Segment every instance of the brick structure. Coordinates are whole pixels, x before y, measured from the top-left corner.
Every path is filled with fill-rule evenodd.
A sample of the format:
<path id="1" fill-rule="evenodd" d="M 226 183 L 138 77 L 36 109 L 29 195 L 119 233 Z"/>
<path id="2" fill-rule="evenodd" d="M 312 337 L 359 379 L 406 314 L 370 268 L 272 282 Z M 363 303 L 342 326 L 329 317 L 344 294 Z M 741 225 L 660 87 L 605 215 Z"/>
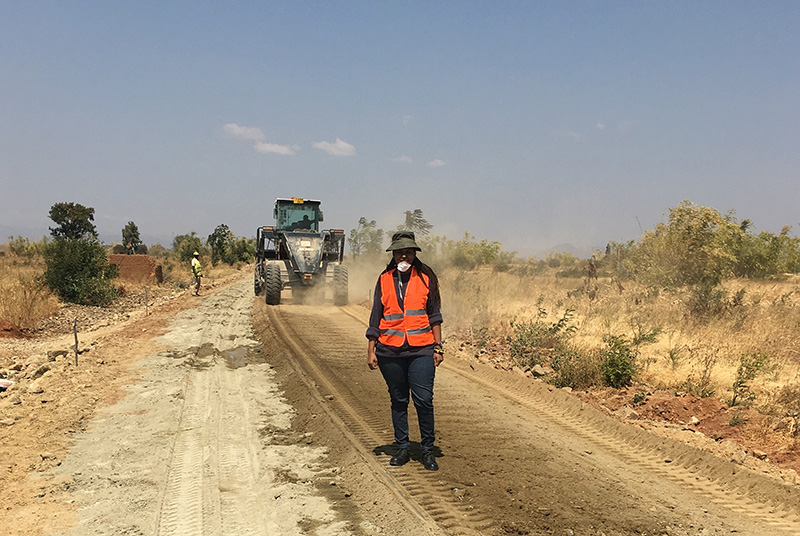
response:
<path id="1" fill-rule="evenodd" d="M 116 265 L 119 270 L 119 279 L 144 283 L 151 282 L 159 283 L 163 282 L 162 266 L 158 264 L 148 255 L 111 254 L 109 257 L 109 264 Z"/>

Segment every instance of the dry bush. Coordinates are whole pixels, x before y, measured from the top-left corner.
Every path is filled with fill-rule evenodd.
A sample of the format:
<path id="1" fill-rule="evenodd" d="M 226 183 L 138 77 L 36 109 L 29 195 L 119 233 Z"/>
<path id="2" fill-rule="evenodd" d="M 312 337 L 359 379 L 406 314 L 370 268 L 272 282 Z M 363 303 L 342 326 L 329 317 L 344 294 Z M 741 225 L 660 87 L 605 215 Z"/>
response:
<path id="1" fill-rule="evenodd" d="M 45 269 L 44 260 L 40 257 L 20 257 L 7 252 L 0 256 L 0 318 L 24 329 L 35 329 L 40 322 L 58 312 L 60 305 L 58 298 L 40 281 Z M 182 287 L 186 288 L 194 282 L 189 265 L 169 258 L 157 260 L 162 266 L 164 277 L 164 286 Z M 251 272 L 252 266 L 245 264 L 231 266 L 224 264 L 212 268 L 209 261 L 203 270 L 208 280 L 225 278 L 241 271 Z M 155 287 L 155 284 L 114 279 L 113 284 L 120 294 L 143 291 L 146 287 Z"/>
<path id="2" fill-rule="evenodd" d="M 0 318 L 5 320 L 21 328 L 34 329 L 40 321 L 54 314 L 59 308 L 58 299 L 39 281 L 44 269 L 44 264 L 41 258 L 23 258 L 8 254 L 0 258 Z"/>
<path id="3" fill-rule="evenodd" d="M 556 270 L 546 269 L 534 275 L 517 275 L 511 272 L 496 272 L 488 268 L 468 271 L 449 268 L 439 272 L 442 289 L 446 334 L 468 341 L 470 333 L 482 331 L 501 339 L 513 335 L 513 324 L 539 318 L 548 323 L 557 322 L 567 309 L 572 311 L 571 324 L 577 327 L 571 343 L 588 351 L 604 348 L 603 337 L 622 336 L 633 342 L 650 333 L 650 343 L 637 346 L 638 380 L 678 391 L 708 395 L 712 393 L 724 400 L 731 400 L 742 355 L 758 353 L 768 356 L 768 364 L 750 383 L 757 407 L 781 386 L 796 382 L 800 374 L 800 340 L 795 336 L 800 322 L 800 276 L 789 276 L 769 281 L 729 280 L 722 285 L 729 302 L 719 313 L 702 319 L 690 313 L 692 291 L 688 287 L 671 291 L 657 290 L 631 282 L 619 282 L 607 277 L 597 279 L 556 277 Z"/>

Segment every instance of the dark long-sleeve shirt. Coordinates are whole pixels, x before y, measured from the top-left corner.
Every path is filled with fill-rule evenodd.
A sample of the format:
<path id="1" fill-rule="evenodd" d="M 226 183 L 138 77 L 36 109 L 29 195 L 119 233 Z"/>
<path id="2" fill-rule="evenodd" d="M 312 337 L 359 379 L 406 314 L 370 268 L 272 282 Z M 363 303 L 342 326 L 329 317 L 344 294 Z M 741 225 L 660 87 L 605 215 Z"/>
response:
<path id="1" fill-rule="evenodd" d="M 380 356 L 403 357 L 414 357 L 431 353 L 434 345 L 422 346 L 410 346 L 406 340 L 401 347 L 387 346 L 378 341 L 380 334 L 379 326 L 384 312 L 380 277 L 375 288 L 372 309 L 369 322 L 369 326 L 366 332 L 367 339 L 376 340 L 376 355 Z M 400 308 L 404 309 L 403 305 L 404 295 L 412 270 L 403 273 L 396 269 L 393 275 L 394 285 Z M 443 319 L 440 309 L 440 302 L 429 293 L 426 305 L 426 312 L 431 326 L 442 323 Z"/>

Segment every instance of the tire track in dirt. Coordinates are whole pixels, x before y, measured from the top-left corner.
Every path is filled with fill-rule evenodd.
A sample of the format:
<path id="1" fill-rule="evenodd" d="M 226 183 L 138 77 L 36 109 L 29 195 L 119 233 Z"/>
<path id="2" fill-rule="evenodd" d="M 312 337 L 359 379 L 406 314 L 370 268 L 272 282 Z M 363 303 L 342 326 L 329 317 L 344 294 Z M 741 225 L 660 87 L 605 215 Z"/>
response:
<path id="1" fill-rule="evenodd" d="M 726 524 L 728 519 L 749 519 L 748 525 L 769 527 L 772 533 L 798 534 L 796 495 L 786 487 L 689 447 L 656 437 L 643 430 L 632 429 L 598 412 L 572 397 L 537 382 L 488 369 L 478 372 L 447 364 L 443 368 L 456 374 L 469 385 L 500 395 L 542 421 L 542 425 L 559 431 L 559 435 L 573 436 L 603 454 L 614 466 L 636 468 L 643 482 L 649 479 L 668 481 L 677 486 L 673 492 L 679 504 L 694 504 L 690 498 L 680 498 L 688 492 L 722 507 L 707 515 L 718 520 L 705 522 Z M 303 360 L 307 372 L 313 377 L 319 391 L 338 411 L 344 413 L 343 424 L 354 430 L 363 450 L 391 442 L 390 420 L 365 405 L 364 398 L 371 400 L 372 393 L 361 392 L 358 377 L 352 373 L 354 359 L 363 367 L 363 338 L 364 318 L 350 308 L 336 309 L 292 308 L 275 308 L 271 315 L 272 321 L 282 326 L 283 338 Z M 383 467 L 383 471 L 430 517 L 451 534 L 502 532 L 515 529 L 501 520 L 489 518 L 469 488 L 469 483 L 458 484 L 409 464 L 401 468 Z M 437 406 L 437 420 L 457 429 L 475 424 L 468 409 Z M 342 323 L 342 312 L 359 323 Z M 385 454 L 379 447 L 375 453 Z M 624 478 L 618 485 L 626 486 Z"/>
<path id="2" fill-rule="evenodd" d="M 330 477 L 322 449 L 295 438 L 291 432 L 293 408 L 287 404 L 276 383 L 272 365 L 267 362 L 258 342 L 253 339 L 251 286 L 247 280 L 197 300 L 197 307 L 176 315 L 167 333 L 156 340 L 170 349 L 141 360 L 142 379 L 127 388 L 131 392 L 78 438 L 59 471 L 75 480 L 68 493 L 79 503 L 79 523 L 62 536 L 108 535 L 233 536 L 310 533 L 340 536 L 359 534 L 356 517 L 343 517 L 316 487 L 316 480 Z"/>
<path id="3" fill-rule="evenodd" d="M 436 523 L 413 499 L 402 491 L 401 482 L 376 462 L 374 458 L 366 449 L 366 445 L 380 443 L 379 437 L 385 434 L 385 429 L 381 430 L 382 424 L 374 417 L 368 416 L 364 418 L 354 407 L 355 400 L 353 396 L 341 392 L 327 379 L 329 374 L 320 368 L 314 358 L 319 356 L 319 349 L 327 347 L 327 343 L 315 350 L 296 337 L 296 331 L 304 326 L 295 324 L 291 329 L 281 313 L 281 306 L 268 308 L 265 310 L 271 324 L 282 343 L 290 348 L 293 355 L 292 366 L 301 375 L 311 394 L 316 396 L 320 405 L 340 428 L 342 433 L 352 446 L 358 450 L 373 472 L 381 478 L 385 479 L 390 489 L 409 511 L 416 515 L 420 523 Z M 328 347 L 329 355 L 335 355 L 343 349 L 336 347 Z M 337 411 L 332 411 L 327 402 L 336 400 Z"/>
<path id="4" fill-rule="evenodd" d="M 485 515 L 480 513 L 473 505 L 454 500 L 452 490 L 436 474 L 424 470 L 416 462 L 400 467 L 374 464 L 374 454 L 370 453 L 370 447 L 391 444 L 393 434 L 390 424 L 385 418 L 367 410 L 372 398 L 360 398 L 358 390 L 348 390 L 346 376 L 356 356 L 360 365 L 365 366 L 361 357 L 364 352 L 363 340 L 354 345 L 354 340 L 331 336 L 331 329 L 320 329 L 319 308 L 279 306 L 266 308 L 267 315 L 285 344 L 291 348 L 301 372 L 314 379 L 311 387 L 318 391 L 321 397 L 336 407 L 336 418 L 354 445 L 407 504 L 412 511 L 416 511 L 421 518 L 429 520 L 453 535 L 470 535 L 483 534 L 494 523 Z M 351 320 L 337 309 L 327 308 L 324 313 L 332 323 L 340 327 L 342 322 Z M 388 462 L 388 456 L 384 456 L 384 462 Z"/>
<path id="5" fill-rule="evenodd" d="M 169 462 L 169 472 L 166 489 L 158 519 L 158 536 L 186 536 L 203 535 L 203 454 L 204 450 L 203 425 L 204 420 L 203 409 L 208 406 L 208 382 L 198 380 L 190 382 L 185 391 L 184 397 L 185 401 L 180 421 L 179 429 L 172 450 Z M 204 374 L 202 379 L 206 380 L 208 375 Z"/>
<path id="6" fill-rule="evenodd" d="M 259 527 L 265 527 L 265 519 L 259 516 L 258 504 L 263 502 L 262 493 L 258 493 L 258 477 L 260 470 L 257 449 L 259 441 L 251 424 L 250 406 L 246 394 L 243 390 L 239 376 L 232 371 L 229 363 L 228 367 L 219 367 L 215 370 L 219 387 L 221 416 L 217 424 L 216 445 L 218 455 L 219 480 L 218 484 L 221 525 L 220 532 L 224 535 L 240 535 L 245 536 L 259 534 Z"/>
<path id="7" fill-rule="evenodd" d="M 706 497 L 711 501 L 734 512 L 758 519 L 775 531 L 791 535 L 800 534 L 800 519 L 797 494 L 782 484 L 688 446 L 663 438 L 656 437 L 643 430 L 627 426 L 601 414 L 584 403 L 565 396 L 560 397 L 564 403 L 556 404 L 554 396 L 541 396 L 541 386 L 529 381 L 493 374 L 490 381 L 449 365 L 450 370 L 474 382 L 501 389 L 503 394 L 521 405 L 537 412 L 557 425 L 613 453 L 622 459 Z M 552 395 L 563 395 L 544 388 Z"/>
<path id="8" fill-rule="evenodd" d="M 643 430 L 627 426 L 604 415 L 584 403 L 532 380 L 519 378 L 484 367 L 485 377 L 474 373 L 474 366 L 469 370 L 446 363 L 444 367 L 468 380 L 500 391 L 515 402 L 542 415 L 557 425 L 604 448 L 629 463 L 637 465 L 659 476 L 670 480 L 734 512 L 758 519 L 773 530 L 789 535 L 800 535 L 800 500 L 794 491 L 782 484 L 683 444 L 655 436 Z M 346 309 L 347 314 L 366 327 L 363 316 Z"/>
<path id="9" fill-rule="evenodd" d="M 179 427 L 169 465 L 167 483 L 158 520 L 158 535 L 191 536 L 206 534 L 256 534 L 259 524 L 250 514 L 249 493 L 240 493 L 242 488 L 252 491 L 257 468 L 253 454 L 258 442 L 248 433 L 248 403 L 241 394 L 239 376 L 221 361 L 225 352 L 247 352 L 247 346 L 235 346 L 243 343 L 256 344 L 246 336 L 250 331 L 248 311 L 251 303 L 244 286 L 239 285 L 225 294 L 209 297 L 205 308 L 188 313 L 194 316 L 188 324 L 196 323 L 195 335 L 201 344 L 192 361 L 197 372 L 188 375 Z"/>
<path id="10" fill-rule="evenodd" d="M 222 536 L 242 536 L 261 534 L 272 523 L 262 506 L 269 502 L 259 481 L 263 470 L 259 460 L 260 439 L 257 433 L 257 416 L 252 414 L 252 402 L 257 396 L 257 388 L 248 390 L 244 384 L 249 354 L 257 343 L 250 338 L 252 298 L 243 285 L 235 294 L 235 300 L 209 298 L 206 316 L 199 322 L 203 327 L 197 334 L 198 341 L 205 341 L 197 352 L 196 372 L 190 376 L 181 423 L 169 475 L 159 530 L 160 535 L 192 536 L 196 534 L 218 534 Z"/>

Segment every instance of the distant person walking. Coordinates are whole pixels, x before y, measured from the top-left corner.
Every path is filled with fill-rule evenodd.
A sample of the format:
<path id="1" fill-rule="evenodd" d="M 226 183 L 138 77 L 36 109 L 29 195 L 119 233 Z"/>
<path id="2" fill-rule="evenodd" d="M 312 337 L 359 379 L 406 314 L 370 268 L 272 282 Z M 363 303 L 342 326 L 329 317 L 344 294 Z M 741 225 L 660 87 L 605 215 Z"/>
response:
<path id="1" fill-rule="evenodd" d="M 413 231 L 398 231 L 393 235 L 391 244 L 387 250 L 392 252 L 392 259 L 380 275 L 375 288 L 371 315 L 366 335 L 368 342 L 368 365 L 370 369 L 380 369 L 389 391 L 396 452 L 390 460 L 390 465 L 401 466 L 408 462 L 410 458 L 408 414 L 409 390 L 417 412 L 421 439 L 422 463 L 426 470 L 436 471 L 439 467 L 436 460 L 435 443 L 433 393 L 435 371 L 444 359 L 441 329 L 442 320 L 438 280 L 433 270 L 415 256 L 421 249 L 417 246 Z"/>
<path id="2" fill-rule="evenodd" d="M 191 266 L 193 275 L 195 279 L 195 289 L 193 295 L 198 297 L 201 284 L 202 272 L 202 268 L 199 259 L 199 252 L 194 250 L 193 257 L 191 260 Z"/>

